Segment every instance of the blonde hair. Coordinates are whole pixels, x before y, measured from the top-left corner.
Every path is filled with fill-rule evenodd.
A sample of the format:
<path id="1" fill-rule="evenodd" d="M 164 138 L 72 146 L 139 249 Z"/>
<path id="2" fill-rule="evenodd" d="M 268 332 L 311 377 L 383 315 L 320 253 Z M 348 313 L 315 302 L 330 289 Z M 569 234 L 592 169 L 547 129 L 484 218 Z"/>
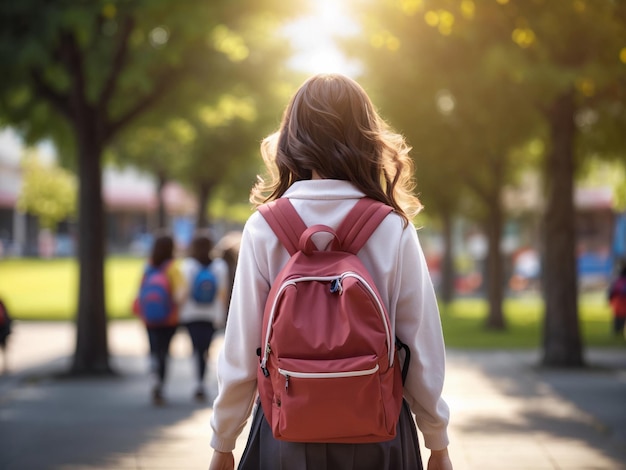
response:
<path id="1" fill-rule="evenodd" d="M 414 192 L 413 162 L 409 155 L 410 148 L 402 135 L 393 132 L 376 111 L 369 97 L 360 85 L 353 80 L 340 74 L 320 74 L 310 78 L 298 89 L 285 110 L 279 130 L 264 139 L 261 145 L 261 153 L 266 166 L 267 179 L 259 178 L 251 193 L 250 201 L 257 205 L 279 198 L 296 181 L 312 179 L 313 170 L 322 178 L 349 181 L 369 197 L 392 206 L 408 223 L 423 207 Z"/>

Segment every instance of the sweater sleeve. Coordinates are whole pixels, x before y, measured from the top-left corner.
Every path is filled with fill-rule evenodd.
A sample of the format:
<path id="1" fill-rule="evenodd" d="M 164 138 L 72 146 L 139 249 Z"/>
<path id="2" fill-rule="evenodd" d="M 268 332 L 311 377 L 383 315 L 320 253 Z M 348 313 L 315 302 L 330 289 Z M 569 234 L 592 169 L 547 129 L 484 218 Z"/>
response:
<path id="1" fill-rule="evenodd" d="M 449 417 L 449 409 L 442 397 L 445 371 L 445 350 L 439 313 L 433 286 L 415 229 L 411 225 L 403 232 L 397 256 L 397 296 L 395 330 L 401 341 L 409 346 L 411 350 L 409 369 L 405 385 L 404 395 L 416 417 L 417 424 L 423 434 L 426 448 L 437 450 L 447 447 L 448 443 L 447 428 Z"/>
<path id="2" fill-rule="evenodd" d="M 211 424 L 213 431 L 211 445 L 215 450 L 226 452 L 233 451 L 237 439 L 251 413 L 257 389 L 256 376 L 259 362 L 256 350 L 260 347 L 261 325 L 264 306 L 269 292 L 269 282 L 261 273 L 254 249 L 254 243 L 263 243 L 265 236 L 256 230 L 249 220 L 244 228 L 233 288 L 223 347 L 218 358 L 217 370 L 219 389 L 218 395 L 214 403 Z"/>

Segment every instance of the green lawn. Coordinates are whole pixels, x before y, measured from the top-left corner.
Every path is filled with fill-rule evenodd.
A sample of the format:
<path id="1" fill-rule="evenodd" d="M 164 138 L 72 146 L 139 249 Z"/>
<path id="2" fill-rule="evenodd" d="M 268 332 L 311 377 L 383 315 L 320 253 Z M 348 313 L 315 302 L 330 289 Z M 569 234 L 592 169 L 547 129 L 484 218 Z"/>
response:
<path id="1" fill-rule="evenodd" d="M 73 319 L 76 311 L 78 269 L 74 259 L 39 260 L 35 259 L 9 259 L 0 261 L 0 294 L 15 318 L 25 320 L 64 320 Z M 487 331 L 484 327 L 487 305 L 483 299 L 462 299 L 441 307 L 441 314 L 446 342 L 449 347 L 468 348 L 534 348 L 541 345 L 543 305 L 539 297 L 531 297 L 506 299 L 504 309 L 508 328 L 504 331 Z M 131 318 L 130 308 L 138 287 L 145 260 L 137 258 L 114 257 L 107 260 L 105 267 L 107 310 L 110 318 Z M 611 336 L 611 314 L 603 292 L 581 295 L 580 302 L 580 320 L 585 344 L 595 346 L 626 346 L 626 341 Z"/>
<path id="2" fill-rule="evenodd" d="M 484 328 L 487 311 L 487 302 L 481 299 L 466 299 L 458 300 L 449 305 L 441 306 L 441 315 L 447 346 L 463 348 L 532 348 L 541 346 L 543 323 L 543 302 L 538 296 L 521 298 L 511 298 L 506 300 L 504 306 L 506 331 L 491 331 Z M 579 315 L 584 344 L 590 346 L 608 347 L 615 346 L 626 346 L 624 338 L 616 338 L 611 334 L 612 326 L 612 315 L 603 292 L 581 294 L 579 301 Z"/>
<path id="3" fill-rule="evenodd" d="M 49 260 L 29 259 L 0 260 L 0 295 L 7 305 L 13 317 L 25 320 L 65 320 L 74 318 L 77 304 L 78 267 L 75 259 L 53 259 Z M 145 260 L 137 258 L 110 258 L 105 263 L 106 304 L 109 318 L 127 318 L 132 316 L 130 309 L 139 284 Z"/>

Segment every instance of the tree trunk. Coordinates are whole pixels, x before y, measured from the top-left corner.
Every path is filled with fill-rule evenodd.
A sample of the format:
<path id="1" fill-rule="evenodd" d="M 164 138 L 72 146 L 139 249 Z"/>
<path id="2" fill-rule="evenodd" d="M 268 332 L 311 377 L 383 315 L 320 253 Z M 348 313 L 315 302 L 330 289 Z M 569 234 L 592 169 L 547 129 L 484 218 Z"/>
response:
<path id="1" fill-rule="evenodd" d="M 552 147 L 547 159 L 547 202 L 544 222 L 545 250 L 543 256 L 543 284 L 545 304 L 543 351 L 542 364 L 548 366 L 559 366 L 578 367 L 583 365 L 583 348 L 579 329 L 577 297 L 577 280 L 575 220 L 573 189 L 574 173 L 574 154 L 573 147 L 575 135 L 574 112 L 575 114 L 574 92 L 569 92 L 556 98 L 548 114 L 551 135 Z"/>
<path id="2" fill-rule="evenodd" d="M 79 260 L 79 289 L 78 310 L 76 320 L 77 327 L 76 348 L 70 373 L 77 375 L 111 374 L 107 341 L 107 322 L 105 304 L 104 275 L 104 236 L 105 232 L 102 187 L 101 161 L 102 145 L 99 141 L 94 119 L 85 119 L 74 124 L 78 146 L 79 198 L 78 256 Z"/>
<path id="3" fill-rule="evenodd" d="M 503 215 L 503 212 L 498 190 L 497 195 L 488 202 L 489 215 L 485 224 L 488 242 L 488 249 L 486 263 L 486 285 L 489 309 L 486 325 L 488 329 L 503 330 L 506 328 L 503 312 L 503 277 L 504 275 L 503 258 L 501 250 Z"/>
<path id="4" fill-rule="evenodd" d="M 164 229 L 168 227 L 168 222 L 166 205 L 165 203 L 164 190 L 167 183 L 167 178 L 163 172 L 158 172 L 157 177 L 157 219 L 158 229 Z"/>
<path id="5" fill-rule="evenodd" d="M 448 303 L 454 299 L 454 284 L 455 279 L 454 258 L 454 252 L 452 236 L 453 225 L 452 216 L 448 213 L 442 214 L 443 234 L 444 249 L 440 267 L 441 271 L 440 298 L 443 302 Z"/>
<path id="6" fill-rule="evenodd" d="M 197 185 L 198 208 L 197 210 L 196 221 L 196 227 L 200 229 L 208 227 L 209 223 L 207 213 L 207 206 L 210 196 L 212 189 L 212 183 L 202 182 Z"/>

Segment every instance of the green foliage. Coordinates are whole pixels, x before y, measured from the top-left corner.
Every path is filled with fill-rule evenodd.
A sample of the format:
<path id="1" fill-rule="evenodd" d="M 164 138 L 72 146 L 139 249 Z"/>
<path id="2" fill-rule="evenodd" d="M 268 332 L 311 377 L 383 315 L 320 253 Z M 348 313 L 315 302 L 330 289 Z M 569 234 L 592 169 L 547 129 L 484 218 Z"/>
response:
<path id="1" fill-rule="evenodd" d="M 621 163 L 617 162 L 607 162 L 596 158 L 592 158 L 585 162 L 583 166 L 582 176 L 579 182 L 580 186 L 599 187 L 607 187 L 611 189 L 613 194 L 613 206 L 615 210 L 619 212 L 626 211 L 626 162 Z"/>
<path id="2" fill-rule="evenodd" d="M 176 119 L 183 122 L 191 130 L 189 139 L 163 132 L 163 121 L 158 111 L 142 119 L 117 138 L 115 145 L 116 160 L 185 183 L 197 196 L 203 211 L 205 202 L 219 193 L 230 201 L 245 202 L 256 173 L 259 142 L 275 125 L 286 100 L 282 89 L 294 86 L 293 74 L 286 69 L 286 60 L 290 50 L 274 33 L 277 27 L 277 19 L 263 15 L 256 17 L 242 15 L 229 24 L 220 24 L 211 32 L 210 39 L 217 51 L 225 55 L 231 63 L 228 67 L 214 67 L 206 83 L 189 81 L 180 84 L 176 100 L 165 99 L 158 109 L 165 108 L 166 113 L 177 110 Z"/>
<path id="3" fill-rule="evenodd" d="M 364 35 L 346 45 L 347 49 L 363 61 L 366 70 L 362 81 L 368 85 L 383 113 L 413 143 L 419 184 L 427 206 L 439 210 L 457 206 L 462 197 L 464 213 L 468 214 L 467 199 L 461 189 L 470 187 L 479 198 L 488 200 L 497 165 L 504 160 L 508 182 L 513 182 L 520 166 L 538 164 L 537 159 L 511 150 L 525 146 L 527 140 L 548 139 L 543 118 L 553 99 L 568 90 L 575 90 L 579 108 L 575 117 L 580 133 L 576 142 L 580 157 L 596 153 L 608 158 L 622 158 L 626 142 L 626 90 L 622 85 L 626 75 L 626 56 L 623 39 L 626 35 L 626 6 L 623 2 L 599 1 L 536 2 L 449 0 L 360 1 Z"/>
<path id="4" fill-rule="evenodd" d="M 0 88 L 0 122 L 18 125 L 30 141 L 50 135 L 58 142 L 67 140 L 67 123 L 50 117 L 58 114 L 68 118 L 72 125 L 87 113 L 97 113 L 101 119 L 100 138 L 106 141 L 146 111 L 159 103 L 163 104 L 155 118 L 159 122 L 180 112 L 181 107 L 195 104 L 204 96 L 213 96 L 221 90 L 228 89 L 236 80 L 239 68 L 248 62 L 260 63 L 264 52 L 256 49 L 246 36 L 260 19 L 269 26 L 295 10 L 288 6 L 272 2 L 187 0 L 176 2 L 165 0 L 97 0 L 90 2 L 63 1 L 52 4 L 44 0 L 26 0 L 18 2 L 3 2 L 0 6 L 0 59 L 6 69 Z"/>
<path id="5" fill-rule="evenodd" d="M 211 204 L 209 206 L 209 211 L 213 219 L 218 220 L 224 220 L 233 223 L 238 223 L 243 226 L 252 213 L 252 206 L 248 203 L 228 203 L 222 199 L 217 198 L 212 200 Z"/>
<path id="6" fill-rule="evenodd" d="M 76 207 L 76 181 L 74 175 L 55 165 L 44 165 L 35 153 L 27 153 L 22 160 L 22 185 L 16 206 L 22 211 L 32 214 L 38 218 L 40 226 L 44 228 L 54 229 L 59 222 L 74 214 Z"/>

